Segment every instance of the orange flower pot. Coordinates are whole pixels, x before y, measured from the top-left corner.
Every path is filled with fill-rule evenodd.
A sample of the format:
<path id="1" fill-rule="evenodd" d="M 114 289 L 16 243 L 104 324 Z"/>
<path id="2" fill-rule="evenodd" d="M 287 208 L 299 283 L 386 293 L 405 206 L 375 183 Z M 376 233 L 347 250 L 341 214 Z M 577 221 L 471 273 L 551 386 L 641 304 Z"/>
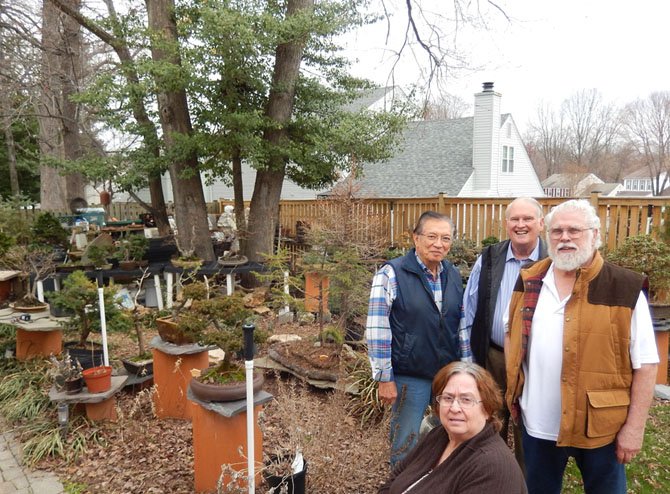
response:
<path id="1" fill-rule="evenodd" d="M 97 366 L 82 371 L 82 373 L 87 389 L 89 393 L 102 393 L 109 390 L 111 387 L 111 380 L 112 366 Z"/>

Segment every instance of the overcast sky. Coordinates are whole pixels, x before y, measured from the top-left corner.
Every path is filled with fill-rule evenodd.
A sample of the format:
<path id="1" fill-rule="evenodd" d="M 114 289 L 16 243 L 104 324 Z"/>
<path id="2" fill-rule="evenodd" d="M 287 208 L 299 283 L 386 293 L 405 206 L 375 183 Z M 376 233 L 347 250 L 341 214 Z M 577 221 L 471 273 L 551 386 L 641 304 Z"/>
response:
<path id="1" fill-rule="evenodd" d="M 461 71 L 448 79 L 446 89 L 471 103 L 475 92 L 480 92 L 482 82 L 493 81 L 495 90 L 502 93 L 502 111 L 512 113 L 522 133 L 543 100 L 557 108 L 561 101 L 580 89 L 598 88 L 606 101 L 622 105 L 637 98 L 645 98 L 653 91 L 670 90 L 670 65 L 668 61 L 670 0 L 502 0 L 497 2 L 512 20 L 507 20 L 488 6 L 486 0 L 478 0 L 487 14 L 489 29 L 462 29 L 456 37 L 456 44 L 467 58 L 470 70 Z M 390 65 L 389 48 L 396 48 L 406 15 L 402 9 L 396 14 L 388 47 L 384 47 L 386 24 L 366 28 L 352 37 L 349 54 L 361 60 L 354 67 L 354 74 L 372 79 L 380 84 L 386 84 Z M 396 73 L 396 84 L 405 85 L 419 80 L 420 68 L 408 57 Z M 441 0 L 433 5 L 434 11 L 447 16 L 453 5 L 450 0 Z M 441 41 L 447 45 L 453 38 L 445 34 Z M 405 1 L 387 0 L 393 2 L 402 7 Z"/>

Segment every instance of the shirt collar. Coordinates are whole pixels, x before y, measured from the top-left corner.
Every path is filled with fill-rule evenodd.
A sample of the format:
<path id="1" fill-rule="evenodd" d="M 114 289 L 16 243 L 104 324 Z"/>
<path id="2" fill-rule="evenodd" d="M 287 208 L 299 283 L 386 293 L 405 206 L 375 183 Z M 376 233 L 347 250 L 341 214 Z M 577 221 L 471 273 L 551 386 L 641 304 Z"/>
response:
<path id="1" fill-rule="evenodd" d="M 532 261 L 536 261 L 539 259 L 540 243 L 540 239 L 538 238 L 537 242 L 535 247 L 531 253 L 526 259 L 522 259 L 521 261 L 525 261 L 527 260 Z M 507 250 L 506 263 L 512 259 L 516 259 L 512 250 L 512 243 L 510 242 Z"/>
<path id="2" fill-rule="evenodd" d="M 415 256 L 418 263 L 421 268 L 424 272 L 428 274 L 432 277 L 432 271 L 430 271 L 422 261 L 418 255 L 415 250 Z M 438 269 L 437 273 L 438 277 L 438 279 L 443 270 L 443 265 L 441 261 L 438 265 Z"/>

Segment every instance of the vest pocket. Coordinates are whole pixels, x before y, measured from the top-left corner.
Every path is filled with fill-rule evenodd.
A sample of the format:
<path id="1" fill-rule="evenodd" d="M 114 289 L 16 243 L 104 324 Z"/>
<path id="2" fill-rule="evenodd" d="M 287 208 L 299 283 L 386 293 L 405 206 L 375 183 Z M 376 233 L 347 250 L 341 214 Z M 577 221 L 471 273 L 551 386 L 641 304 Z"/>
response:
<path id="1" fill-rule="evenodd" d="M 586 436 L 591 438 L 602 437 L 616 434 L 624 423 L 626 419 L 630 402 L 630 389 L 612 389 L 610 390 L 603 390 L 587 391 L 587 399 L 588 403 Z"/>

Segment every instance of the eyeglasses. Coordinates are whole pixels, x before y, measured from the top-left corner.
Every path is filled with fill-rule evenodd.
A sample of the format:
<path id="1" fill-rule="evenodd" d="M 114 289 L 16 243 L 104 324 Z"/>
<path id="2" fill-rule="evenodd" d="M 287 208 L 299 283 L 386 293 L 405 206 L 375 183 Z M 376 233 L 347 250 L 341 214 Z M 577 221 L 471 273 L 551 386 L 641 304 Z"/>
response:
<path id="1" fill-rule="evenodd" d="M 420 236 L 424 236 L 428 241 L 429 243 L 433 244 L 437 242 L 439 239 L 444 244 L 449 244 L 453 241 L 452 240 L 450 236 L 441 236 L 441 237 L 435 234 L 419 234 Z"/>
<path id="2" fill-rule="evenodd" d="M 448 394 L 441 395 L 437 395 L 435 398 L 436 402 L 441 406 L 450 407 L 452 406 L 454 402 L 458 402 L 461 408 L 467 409 L 472 408 L 477 404 L 481 403 L 481 400 L 477 400 L 471 396 L 465 395 L 458 397 Z"/>
<path id="3" fill-rule="evenodd" d="M 550 238 L 557 240 L 562 238 L 563 234 L 567 233 L 568 237 L 573 239 L 580 238 L 584 231 L 591 230 L 595 229 L 593 227 L 581 228 L 573 227 L 564 229 L 558 228 L 553 228 L 549 230 Z"/>

